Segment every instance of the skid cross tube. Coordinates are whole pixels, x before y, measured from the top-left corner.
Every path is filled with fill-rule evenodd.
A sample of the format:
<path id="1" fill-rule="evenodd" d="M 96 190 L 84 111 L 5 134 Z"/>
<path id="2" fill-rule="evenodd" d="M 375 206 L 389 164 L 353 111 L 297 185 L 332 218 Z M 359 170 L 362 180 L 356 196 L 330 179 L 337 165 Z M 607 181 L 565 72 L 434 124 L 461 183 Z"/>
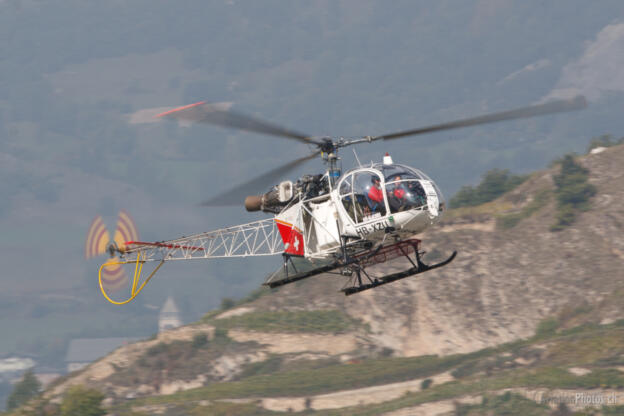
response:
<path id="1" fill-rule="evenodd" d="M 428 265 L 422 262 L 420 258 L 420 253 L 418 249 L 418 242 L 412 244 L 415 254 L 416 262 L 415 265 L 406 252 L 404 255 L 412 263 L 413 267 L 401 272 L 399 272 L 377 278 L 370 283 L 364 284 L 360 281 L 358 285 L 347 287 L 341 290 L 346 296 L 383 285 L 392 282 L 414 275 L 422 273 L 426 271 L 442 267 L 453 261 L 457 254 L 456 250 L 445 260 L 436 264 Z M 403 246 L 398 248 L 403 252 Z"/>

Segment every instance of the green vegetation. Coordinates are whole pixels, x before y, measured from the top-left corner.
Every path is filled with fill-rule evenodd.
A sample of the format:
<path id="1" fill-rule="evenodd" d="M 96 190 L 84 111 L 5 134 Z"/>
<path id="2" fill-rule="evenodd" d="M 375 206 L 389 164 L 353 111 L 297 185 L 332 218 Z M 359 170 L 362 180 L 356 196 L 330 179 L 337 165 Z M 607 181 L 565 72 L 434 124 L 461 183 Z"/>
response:
<path id="1" fill-rule="evenodd" d="M 269 415 L 275 413 L 261 409 L 256 403 L 228 403 L 216 401 L 223 399 L 288 396 L 307 397 L 328 392 L 423 378 L 420 392 L 410 393 L 397 399 L 377 404 L 332 410 L 316 411 L 308 410 L 306 414 L 339 415 L 373 415 L 433 401 L 452 400 L 464 395 L 485 396 L 480 404 L 456 405 L 457 414 L 473 415 L 486 414 L 506 414 L 511 415 L 542 414 L 543 406 L 510 393 L 496 395 L 496 391 L 516 387 L 558 389 L 624 388 L 624 374 L 611 367 L 619 363 L 624 352 L 624 325 L 621 321 L 606 325 L 586 324 L 567 329 L 561 329 L 561 320 L 568 320 L 592 311 L 586 304 L 568 310 L 556 318 L 546 319 L 540 324 L 535 337 L 471 353 L 443 357 L 431 356 L 373 359 L 354 364 L 325 363 L 323 368 L 305 368 L 305 364 L 297 370 L 288 369 L 283 356 L 273 356 L 263 362 L 249 365 L 236 381 L 216 383 L 209 386 L 165 396 L 143 398 L 124 402 L 111 409 L 112 413 L 126 416 L 137 415 L 130 410 L 142 405 L 166 405 L 168 414 L 211 415 Z M 157 369 L 176 368 L 180 363 L 172 363 L 173 356 L 196 367 L 197 362 L 191 362 L 195 354 L 208 352 L 208 348 L 192 349 L 193 341 L 179 342 L 168 344 L 156 344 L 152 351 L 156 356 L 145 355 L 145 359 L 154 360 L 168 364 Z M 37 415 L 58 416 L 69 414 L 40 398 L 36 398 L 28 406 L 32 411 L 21 408 L 12 415 Z M 456 380 L 442 384 L 433 384 L 431 376 L 452 370 Z M 574 366 L 581 366 L 590 369 L 591 373 L 581 376 L 573 375 L 568 369 Z M 91 390 L 87 395 L 93 408 L 97 410 L 99 393 Z M 614 414 L 616 407 L 605 407 L 603 414 Z M 139 377 L 135 369 L 123 377 Z M 68 393 L 63 402 L 67 407 L 72 396 Z M 524 358 L 529 364 L 518 364 L 517 358 Z M 206 356 L 196 356 L 204 361 Z M 81 405 L 88 406 L 85 400 Z"/>
<path id="2" fill-rule="evenodd" d="M 224 311 L 230 309 L 236 305 L 236 301 L 235 300 L 231 298 L 226 297 L 221 300 L 220 309 L 220 310 Z"/>
<path id="3" fill-rule="evenodd" d="M 326 415 L 336 415 L 345 416 L 349 415 L 368 416 L 378 415 L 390 411 L 435 401 L 452 399 L 465 395 L 479 395 L 493 391 L 516 387 L 543 388 L 591 388 L 601 386 L 602 378 L 590 375 L 578 377 L 573 375 L 566 371 L 548 368 L 544 368 L 536 371 L 518 370 L 505 372 L 501 375 L 485 378 L 477 377 L 464 381 L 455 381 L 432 387 L 424 391 L 407 394 L 400 398 L 375 405 L 342 409 L 334 413 L 330 412 L 322 413 Z M 464 409 L 468 411 L 477 409 L 482 406 L 499 408 L 501 412 L 466 413 L 470 415 L 493 414 L 512 415 L 543 414 L 539 413 L 525 412 L 531 408 L 538 409 L 542 406 L 530 401 L 523 402 L 521 397 L 516 397 L 513 393 L 505 394 L 493 399 L 486 395 L 485 401 L 474 407 L 468 406 Z M 510 401 L 518 406 L 518 410 L 504 404 Z M 564 381 L 560 384 L 556 384 L 559 379 Z M 494 403 L 489 403 L 491 399 Z"/>
<path id="4" fill-rule="evenodd" d="M 559 325 L 559 323 L 556 319 L 552 318 L 548 318 L 543 320 L 538 324 L 535 337 L 538 338 L 551 335 L 555 333 Z"/>
<path id="5" fill-rule="evenodd" d="M 147 349 L 144 354 L 138 357 L 135 363 L 127 367 L 116 368 L 116 372 L 110 376 L 109 381 L 115 385 L 128 386 L 143 384 L 153 384 L 155 380 L 159 380 L 163 371 L 167 372 L 168 377 L 186 379 L 189 375 L 206 374 L 210 382 L 215 381 L 212 377 L 214 361 L 226 353 L 233 354 L 245 353 L 258 348 L 257 344 L 251 342 L 239 343 L 229 338 L 225 329 L 217 330 L 211 339 L 204 333 L 197 334 L 190 340 L 176 340 L 168 343 L 160 342 Z"/>
<path id="6" fill-rule="evenodd" d="M 452 376 L 456 378 L 461 378 L 469 376 L 479 371 L 479 365 L 478 361 L 469 361 L 469 362 L 462 364 L 452 371 Z"/>
<path id="7" fill-rule="evenodd" d="M 247 295 L 241 299 L 236 303 L 236 307 L 246 303 L 249 303 L 258 299 L 263 296 L 275 291 L 277 289 L 271 289 L 266 286 L 260 286 L 252 291 Z"/>
<path id="8" fill-rule="evenodd" d="M 525 181 L 529 175 L 514 175 L 510 174 L 509 170 L 494 169 L 487 172 L 483 175 L 481 183 L 475 187 L 469 186 L 464 186 L 450 199 L 449 203 L 451 208 L 457 208 L 465 206 L 476 206 L 493 200 L 516 187 Z"/>
<path id="9" fill-rule="evenodd" d="M 212 319 L 225 311 L 240 306 L 244 304 L 249 303 L 271 292 L 271 289 L 265 286 L 262 286 L 253 290 L 246 296 L 238 300 L 232 298 L 226 297 L 222 298 L 220 304 L 219 308 L 210 311 L 204 314 L 198 322 L 199 323 L 214 323 Z"/>
<path id="10" fill-rule="evenodd" d="M 86 388 L 78 385 L 69 388 L 64 397 L 60 409 L 61 411 L 60 416 L 101 416 L 107 413 L 101 406 L 101 403 L 104 398 L 103 394 L 96 390 Z"/>
<path id="11" fill-rule="evenodd" d="M 484 397 L 481 404 L 476 405 L 458 404 L 455 411 L 457 416 L 477 416 L 490 414 L 501 415 L 542 415 L 546 416 L 551 414 L 550 409 L 546 404 L 539 404 L 531 400 L 525 398 L 519 395 L 507 392 L 503 394 L 494 397 L 486 396 Z"/>
<path id="12" fill-rule="evenodd" d="M 7 401 L 7 409 L 10 410 L 17 408 L 39 394 L 41 387 L 41 385 L 31 370 L 28 370 L 20 381 L 16 384 Z"/>
<path id="13" fill-rule="evenodd" d="M 205 347 L 208 343 L 208 338 L 206 334 L 205 333 L 195 334 L 191 343 L 193 348 L 200 348 Z"/>
<path id="14" fill-rule="evenodd" d="M 536 193 L 534 199 L 519 211 L 514 213 L 502 214 L 497 217 L 497 226 L 504 229 L 512 228 L 520 222 L 520 221 L 529 217 L 534 213 L 538 211 L 547 204 L 552 192 L 546 188 Z"/>
<path id="15" fill-rule="evenodd" d="M 174 414 L 187 414 L 190 416 L 267 416 L 271 415 L 276 416 L 280 415 L 285 416 L 284 412 L 274 412 L 262 409 L 253 403 L 242 404 L 236 403 L 212 402 L 207 406 L 195 406 L 190 412 L 171 413 Z M 286 415 L 292 415 L 289 411 Z"/>
<path id="16" fill-rule="evenodd" d="M 163 397 L 152 397 L 138 400 L 139 403 L 151 404 L 220 398 L 227 398 L 287 396 L 301 396 L 325 393 L 348 388 L 355 388 L 409 380 L 421 377 L 426 377 L 446 371 L 467 361 L 492 354 L 495 350 L 487 349 L 472 354 L 454 355 L 445 357 L 427 356 L 408 358 L 390 358 L 371 360 L 356 364 L 338 364 L 316 369 L 281 372 L 268 375 L 253 375 L 240 381 L 220 383 Z M 278 363 L 276 358 L 271 365 Z"/>
<path id="17" fill-rule="evenodd" d="M 318 413 L 325 415 L 369 415 L 373 416 L 386 412 L 424 403 L 455 398 L 465 395 L 477 395 L 513 387 L 544 388 L 580 388 L 587 389 L 599 387 L 608 388 L 617 388 L 624 384 L 624 379 L 617 370 L 599 370 L 585 376 L 575 376 L 566 370 L 549 367 L 543 367 L 535 369 L 518 369 L 505 371 L 498 375 L 486 377 L 480 376 L 441 384 L 416 393 L 409 393 L 397 399 L 373 405 L 344 408 L 333 411 L 323 411 Z M 232 396 L 233 391 L 219 391 L 210 387 L 183 392 L 168 396 L 154 397 L 133 401 L 132 406 L 147 404 L 165 404 L 173 406 L 209 399 L 243 397 L 257 397 L 265 394 L 269 397 L 278 395 L 278 389 L 268 385 L 262 390 L 248 391 L 246 396 Z M 541 408 L 539 404 L 524 401 L 510 393 L 492 398 L 486 396 L 486 400 L 476 407 L 467 407 L 466 411 L 476 411 L 481 405 L 489 408 L 508 409 L 507 412 L 493 413 L 515 415 L 536 414 L 523 412 L 532 407 L 536 409 Z M 507 408 L 508 401 L 518 406 L 518 411 L 513 410 L 513 406 Z M 296 395 L 302 397 L 315 394 L 315 391 Z M 479 412 L 466 414 L 484 414 Z M 298 379 L 298 383 L 306 379 Z M 230 385 L 235 383 L 220 383 Z"/>
<path id="18" fill-rule="evenodd" d="M 617 145 L 624 143 L 624 136 L 619 139 L 614 139 L 612 135 L 607 134 L 592 138 L 589 144 L 587 150 L 587 154 L 593 149 L 599 147 L 609 147 Z"/>
<path id="19" fill-rule="evenodd" d="M 282 356 L 273 356 L 265 360 L 248 365 L 243 371 L 237 378 L 242 379 L 253 376 L 267 374 L 271 374 L 277 372 L 281 368 L 283 360 Z"/>
<path id="20" fill-rule="evenodd" d="M 250 293 L 241 299 L 237 300 L 227 297 L 221 298 L 220 308 L 216 310 L 209 312 L 205 315 L 204 315 L 203 319 L 207 319 L 222 312 L 242 305 L 253 301 L 271 292 L 271 289 L 265 286 L 262 286 L 250 292 Z"/>
<path id="21" fill-rule="evenodd" d="M 314 310 L 310 311 L 257 311 L 255 312 L 223 319 L 216 319 L 210 322 L 219 328 L 240 328 L 250 330 L 273 332 L 323 332 L 338 333 L 347 331 L 362 324 L 339 311 L 335 310 Z"/>
<path id="22" fill-rule="evenodd" d="M 591 197 L 595 195 L 597 191 L 594 185 L 588 183 L 589 171 L 578 163 L 572 154 L 567 154 L 560 162 L 561 172 L 553 177 L 556 187 L 557 211 L 555 224 L 550 227 L 551 231 L 559 231 L 572 224 L 574 221 L 578 212 L 588 210 L 590 206 L 589 202 Z"/>
<path id="23" fill-rule="evenodd" d="M 621 405 L 617 406 L 603 406 L 601 409 L 601 414 L 605 416 L 611 416 L 620 415 L 618 416 L 624 415 L 624 405 Z"/>
<path id="24" fill-rule="evenodd" d="M 421 384 L 421 389 L 424 390 L 425 390 L 430 387 L 433 382 L 432 379 L 428 378 L 426 379 L 424 379 Z"/>
<path id="25" fill-rule="evenodd" d="M 223 312 L 223 310 L 219 309 L 215 309 L 206 313 L 201 317 L 199 321 L 195 322 L 198 324 L 202 324 L 205 323 L 212 322 L 213 317 L 214 318 Z"/>
<path id="26" fill-rule="evenodd" d="M 213 344 L 224 345 L 233 342 L 229 337 L 226 329 L 222 328 L 216 328 L 214 332 L 214 336 L 212 342 Z"/>
<path id="27" fill-rule="evenodd" d="M 165 352 L 168 350 L 168 344 L 167 344 L 163 342 L 160 342 L 147 349 L 146 354 L 146 355 L 150 356 L 154 356 Z"/>
<path id="28" fill-rule="evenodd" d="M 622 340 L 624 336 L 624 328 L 616 323 L 608 325 L 587 325 L 556 332 L 557 319 L 546 319 L 539 325 L 538 332 L 533 338 L 479 351 L 474 353 L 444 357 L 431 356 L 369 360 L 358 364 L 331 365 L 324 368 L 274 373 L 281 367 L 281 358 L 276 356 L 263 363 L 258 363 L 249 367 L 247 373 L 237 382 L 221 383 L 164 397 L 153 397 L 137 401 L 144 404 L 179 403 L 196 400 L 227 398 L 286 396 L 308 396 L 342 389 L 363 387 L 407 380 L 421 377 L 425 378 L 454 369 L 453 374 L 458 380 L 438 385 L 422 382 L 423 391 L 409 395 L 397 400 L 374 406 L 366 406 L 350 413 L 344 409 L 335 414 L 375 414 L 410 405 L 456 397 L 465 394 L 476 394 L 513 387 L 574 388 L 618 388 L 624 385 L 624 375 L 616 370 L 599 366 L 606 357 L 619 357 L 624 351 Z M 593 371 L 585 376 L 577 376 L 569 372 L 567 368 L 576 365 L 589 366 Z M 534 365 L 519 365 L 514 361 L 519 357 L 537 360 Z M 495 400 L 486 406 L 505 406 Z M 538 343 L 547 347 L 536 350 L 533 346 Z M 548 356 L 548 363 L 539 361 L 542 356 Z"/>

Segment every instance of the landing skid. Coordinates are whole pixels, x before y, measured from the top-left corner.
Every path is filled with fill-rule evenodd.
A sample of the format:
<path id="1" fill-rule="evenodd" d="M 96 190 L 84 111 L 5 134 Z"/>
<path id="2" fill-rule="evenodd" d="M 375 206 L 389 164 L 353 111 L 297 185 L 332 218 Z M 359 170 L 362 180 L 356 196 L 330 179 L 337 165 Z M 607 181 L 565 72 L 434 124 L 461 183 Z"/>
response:
<path id="1" fill-rule="evenodd" d="M 420 273 L 447 265 L 456 257 L 456 250 L 444 261 L 430 265 L 423 263 L 419 249 L 420 239 L 409 239 L 387 246 L 361 251 L 357 254 L 344 256 L 340 258 L 329 259 L 320 264 L 314 264 L 300 257 L 284 254 L 284 267 L 270 276 L 264 284 L 273 288 L 304 279 L 316 275 L 340 269 L 340 274 L 352 277 L 349 281 L 350 286 L 340 289 L 347 296 Z M 366 271 L 367 267 L 382 263 L 399 257 L 405 257 L 413 266 L 407 270 L 380 277 L 372 278 Z M 414 253 L 414 260 L 409 256 Z"/>
<path id="2" fill-rule="evenodd" d="M 328 264 L 308 270 L 297 270 L 302 269 L 301 265 L 297 266 L 293 260 L 298 257 L 288 255 L 284 255 L 284 260 L 283 273 L 281 269 L 272 274 L 264 284 L 271 288 L 275 288 L 286 284 L 291 283 L 319 274 L 329 272 L 330 272 L 344 265 L 340 261 L 332 261 Z M 285 277 L 281 277 L 276 280 L 272 279 L 279 273 Z M 293 271 L 294 272 L 289 271 L 289 264 Z"/>
<path id="3" fill-rule="evenodd" d="M 354 272 L 356 276 L 355 279 L 355 285 L 341 289 L 342 292 L 347 296 L 380 286 L 389 283 L 414 275 L 444 266 L 453 261 L 458 251 L 455 251 L 445 260 L 436 264 L 428 265 L 422 262 L 420 258 L 420 253 L 418 249 L 418 243 L 414 243 L 414 250 L 416 263 L 413 262 L 408 253 L 403 253 L 404 257 L 409 260 L 413 267 L 404 271 L 395 273 L 378 278 L 371 279 L 369 275 L 365 272 L 364 268 L 355 268 Z M 362 274 L 366 277 L 368 281 L 367 283 L 362 280 Z"/>

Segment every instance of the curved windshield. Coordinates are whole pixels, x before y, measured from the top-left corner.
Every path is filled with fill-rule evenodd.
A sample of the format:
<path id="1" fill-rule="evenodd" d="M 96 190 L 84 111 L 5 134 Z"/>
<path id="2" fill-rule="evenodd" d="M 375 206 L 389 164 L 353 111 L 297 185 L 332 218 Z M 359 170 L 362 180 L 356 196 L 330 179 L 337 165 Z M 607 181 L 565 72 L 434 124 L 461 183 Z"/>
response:
<path id="1" fill-rule="evenodd" d="M 391 180 L 398 175 L 404 178 L 421 179 L 430 180 L 424 173 L 417 169 L 412 168 L 408 166 L 396 164 L 376 164 L 372 167 L 382 172 L 387 182 Z"/>
<path id="2" fill-rule="evenodd" d="M 418 179 L 407 178 L 407 179 L 400 175 L 396 175 L 391 182 L 386 184 L 386 191 L 391 213 L 395 213 L 416 208 L 422 208 L 427 206 L 427 199 L 425 190 Z"/>
<path id="3" fill-rule="evenodd" d="M 433 180 L 420 170 L 408 166 L 397 164 L 385 164 L 379 163 L 372 166 L 376 169 L 382 172 L 384 176 L 385 182 L 389 185 L 393 182 L 399 182 L 403 181 L 412 182 L 418 182 L 414 180 L 422 180 L 430 182 L 437 194 L 440 210 L 443 210 L 445 206 L 444 196 Z M 413 184 L 408 187 L 413 190 L 410 197 L 413 197 L 415 192 L 421 192 L 424 196 L 426 193 L 419 182 L 418 184 Z M 415 199 L 411 204 L 417 204 L 419 200 Z M 391 187 L 387 185 L 386 190 L 389 192 Z M 392 210 L 392 202 L 389 201 Z M 390 192 L 388 196 L 390 199 Z"/>

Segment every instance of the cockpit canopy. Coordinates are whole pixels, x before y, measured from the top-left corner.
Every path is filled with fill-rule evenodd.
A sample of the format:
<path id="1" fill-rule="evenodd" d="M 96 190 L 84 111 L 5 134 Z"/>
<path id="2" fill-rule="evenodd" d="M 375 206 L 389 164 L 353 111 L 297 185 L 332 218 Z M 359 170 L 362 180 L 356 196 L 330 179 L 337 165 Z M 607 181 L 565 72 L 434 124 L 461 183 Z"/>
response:
<path id="1" fill-rule="evenodd" d="M 383 175 L 386 182 L 390 182 L 394 180 L 397 176 L 401 176 L 402 179 L 419 179 L 431 181 L 431 180 L 426 174 L 419 170 L 408 166 L 397 164 L 387 164 L 377 163 L 372 166 L 372 168 L 381 171 Z"/>
<path id="2" fill-rule="evenodd" d="M 357 223 L 364 222 L 368 220 L 387 215 L 387 212 L 394 213 L 416 208 L 426 209 L 428 205 L 428 197 L 424 187 L 434 188 L 437 195 L 439 206 L 444 206 L 444 201 L 440 191 L 432 180 L 420 170 L 397 164 L 380 164 L 373 165 L 369 168 L 357 168 L 345 173 L 338 182 L 339 192 L 343 206 L 351 218 Z"/>
<path id="3" fill-rule="evenodd" d="M 377 163 L 372 166 L 373 168 L 382 172 L 383 174 L 385 183 L 388 184 L 416 179 L 429 181 L 435 189 L 440 203 L 444 205 L 444 198 L 442 193 L 435 183 L 423 172 L 417 169 L 408 166 L 397 164 L 389 164 Z"/>

